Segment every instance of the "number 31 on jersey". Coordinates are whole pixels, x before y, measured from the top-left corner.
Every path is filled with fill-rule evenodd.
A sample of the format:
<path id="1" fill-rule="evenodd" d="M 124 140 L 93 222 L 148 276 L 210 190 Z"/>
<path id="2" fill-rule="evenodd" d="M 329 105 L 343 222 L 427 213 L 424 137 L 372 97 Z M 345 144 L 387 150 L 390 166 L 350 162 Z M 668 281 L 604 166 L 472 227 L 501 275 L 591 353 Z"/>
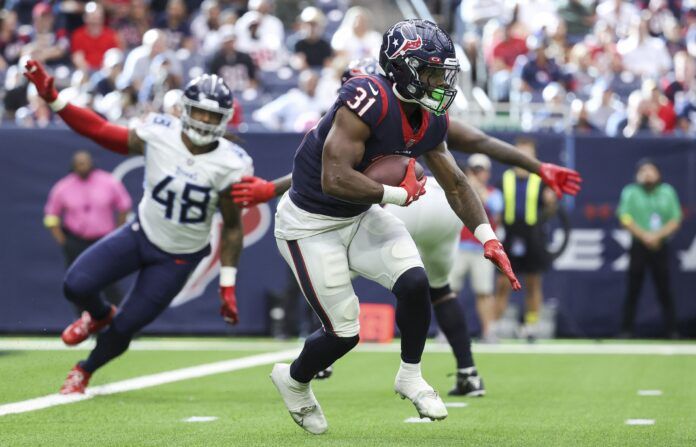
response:
<path id="1" fill-rule="evenodd" d="M 352 101 L 346 101 L 346 105 L 356 112 L 357 109 L 357 115 L 361 117 L 368 111 L 376 101 L 376 96 L 379 92 L 373 86 L 370 82 L 366 82 L 371 91 L 372 95 L 363 105 L 363 101 L 368 97 L 368 93 L 363 87 L 359 87 L 355 88 L 356 94 Z"/>

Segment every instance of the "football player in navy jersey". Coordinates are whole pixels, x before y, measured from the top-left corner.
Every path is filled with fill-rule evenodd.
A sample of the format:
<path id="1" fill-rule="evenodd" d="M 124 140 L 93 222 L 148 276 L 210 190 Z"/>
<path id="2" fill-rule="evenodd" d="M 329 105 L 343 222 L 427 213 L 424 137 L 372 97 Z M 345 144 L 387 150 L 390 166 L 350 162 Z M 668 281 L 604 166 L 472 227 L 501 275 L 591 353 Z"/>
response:
<path id="1" fill-rule="evenodd" d="M 448 394 L 462 396 L 484 396 L 485 388 L 474 363 L 464 310 L 457 301 L 456 296 L 450 289 L 448 275 L 452 268 L 462 223 L 448 206 L 444 192 L 434 179 L 429 178 L 429 194 L 408 208 L 391 205 L 385 206 L 385 210 L 403 221 L 419 249 L 430 284 L 430 296 L 438 325 L 451 345 L 457 366 L 455 386 Z M 538 174 L 549 187 L 553 189 L 560 198 L 562 194 L 576 195 L 580 188 L 581 177 L 577 171 L 549 163 L 544 163 L 523 153 L 510 144 L 490 136 L 460 120 L 453 119 L 448 129 L 447 140 L 450 149 L 466 153 L 484 153 L 501 162 L 521 167 Z M 244 207 L 254 206 L 268 201 L 285 193 L 291 186 L 291 174 L 269 182 L 258 177 L 246 177 L 232 187 L 235 202 Z M 378 62 L 373 59 L 364 59 L 351 62 L 342 77 L 342 84 L 354 77 L 377 74 L 379 70 Z M 318 373 L 317 378 L 324 378 L 330 376 L 331 368 Z"/>
<path id="2" fill-rule="evenodd" d="M 448 412 L 436 391 L 422 378 L 420 363 L 430 321 L 430 296 L 428 279 L 415 244 L 401 221 L 376 204 L 409 205 L 423 195 L 425 179 L 419 181 L 414 173 L 415 158 L 422 155 L 445 193 L 454 212 L 484 245 L 484 254 L 506 274 L 515 290 L 520 287 L 502 247 L 491 228 L 479 199 L 447 149 L 445 142 L 448 124 L 446 111 L 454 99 L 456 78 L 459 68 L 451 38 L 430 21 L 406 20 L 392 26 L 384 36 L 380 51 L 381 75 L 352 78 L 342 86 L 335 104 L 315 128 L 306 135 L 295 155 L 291 188 L 280 201 L 276 216 L 275 234 L 281 254 L 291 267 L 308 301 L 322 322 L 323 328 L 309 336 L 300 355 L 291 365 L 275 364 L 271 377 L 294 421 L 311 433 L 318 434 L 327 431 L 327 422 L 310 386 L 313 377 L 358 344 L 358 299 L 351 285 L 350 270 L 375 281 L 392 291 L 397 298 L 396 318 L 401 334 L 401 365 L 397 373 L 394 388 L 396 392 L 413 403 L 421 417 L 444 419 Z M 365 176 L 363 170 L 377 158 L 394 154 L 411 157 L 404 181 L 398 186 L 382 185 Z"/>

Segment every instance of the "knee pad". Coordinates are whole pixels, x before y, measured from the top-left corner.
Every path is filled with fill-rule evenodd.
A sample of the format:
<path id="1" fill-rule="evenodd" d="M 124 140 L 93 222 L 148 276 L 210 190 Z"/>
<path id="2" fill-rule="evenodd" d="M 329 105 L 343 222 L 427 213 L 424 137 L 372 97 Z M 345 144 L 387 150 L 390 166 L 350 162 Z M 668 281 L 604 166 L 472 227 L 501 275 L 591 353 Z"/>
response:
<path id="1" fill-rule="evenodd" d="M 392 290 L 398 299 L 406 299 L 415 296 L 429 296 L 429 284 L 426 273 L 423 267 L 414 267 L 403 273 L 397 280 Z"/>

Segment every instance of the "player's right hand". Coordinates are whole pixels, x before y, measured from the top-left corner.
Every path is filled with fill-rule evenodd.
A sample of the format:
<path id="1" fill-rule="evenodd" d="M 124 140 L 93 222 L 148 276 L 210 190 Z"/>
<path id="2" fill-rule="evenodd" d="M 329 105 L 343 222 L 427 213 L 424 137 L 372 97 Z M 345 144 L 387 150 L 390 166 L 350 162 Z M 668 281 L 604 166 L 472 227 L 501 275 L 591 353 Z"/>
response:
<path id="1" fill-rule="evenodd" d="M 415 158 L 411 158 L 407 167 L 405 175 L 403 180 L 399 186 L 405 189 L 407 193 L 407 199 L 403 206 L 407 206 L 426 193 L 425 186 L 427 178 L 424 174 L 421 180 L 418 180 L 415 173 L 415 165 L 416 161 Z"/>
<path id="2" fill-rule="evenodd" d="M 276 197 L 276 189 L 274 183 L 265 180 L 259 177 L 251 176 L 244 176 L 239 183 L 233 184 L 231 194 L 235 204 L 239 205 L 243 208 L 251 207 L 268 201 Z"/>
<path id="3" fill-rule="evenodd" d="M 516 291 L 521 289 L 521 286 L 513 271 L 507 255 L 500 241 L 494 239 L 490 239 L 484 245 L 484 257 L 494 263 L 499 270 L 507 277 L 512 287 L 512 289 Z"/>
<path id="4" fill-rule="evenodd" d="M 24 75 L 29 81 L 35 85 L 39 96 L 47 102 L 51 103 L 56 100 L 58 96 L 58 92 L 54 86 L 54 78 L 47 73 L 41 63 L 35 60 L 30 60 L 26 62 Z"/>

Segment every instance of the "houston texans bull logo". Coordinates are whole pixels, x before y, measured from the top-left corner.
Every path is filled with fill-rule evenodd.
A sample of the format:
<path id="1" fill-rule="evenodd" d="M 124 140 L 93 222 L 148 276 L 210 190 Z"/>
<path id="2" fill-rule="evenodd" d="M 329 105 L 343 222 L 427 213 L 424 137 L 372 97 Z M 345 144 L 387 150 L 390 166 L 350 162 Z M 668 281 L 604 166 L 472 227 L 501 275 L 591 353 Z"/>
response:
<path id="1" fill-rule="evenodd" d="M 421 37 L 417 34 L 415 26 L 409 24 L 401 27 L 400 30 L 400 36 L 394 36 L 395 29 L 391 30 L 387 37 L 388 41 L 388 45 L 385 51 L 386 56 L 390 59 L 393 59 L 410 51 L 420 49 L 423 44 Z"/>

